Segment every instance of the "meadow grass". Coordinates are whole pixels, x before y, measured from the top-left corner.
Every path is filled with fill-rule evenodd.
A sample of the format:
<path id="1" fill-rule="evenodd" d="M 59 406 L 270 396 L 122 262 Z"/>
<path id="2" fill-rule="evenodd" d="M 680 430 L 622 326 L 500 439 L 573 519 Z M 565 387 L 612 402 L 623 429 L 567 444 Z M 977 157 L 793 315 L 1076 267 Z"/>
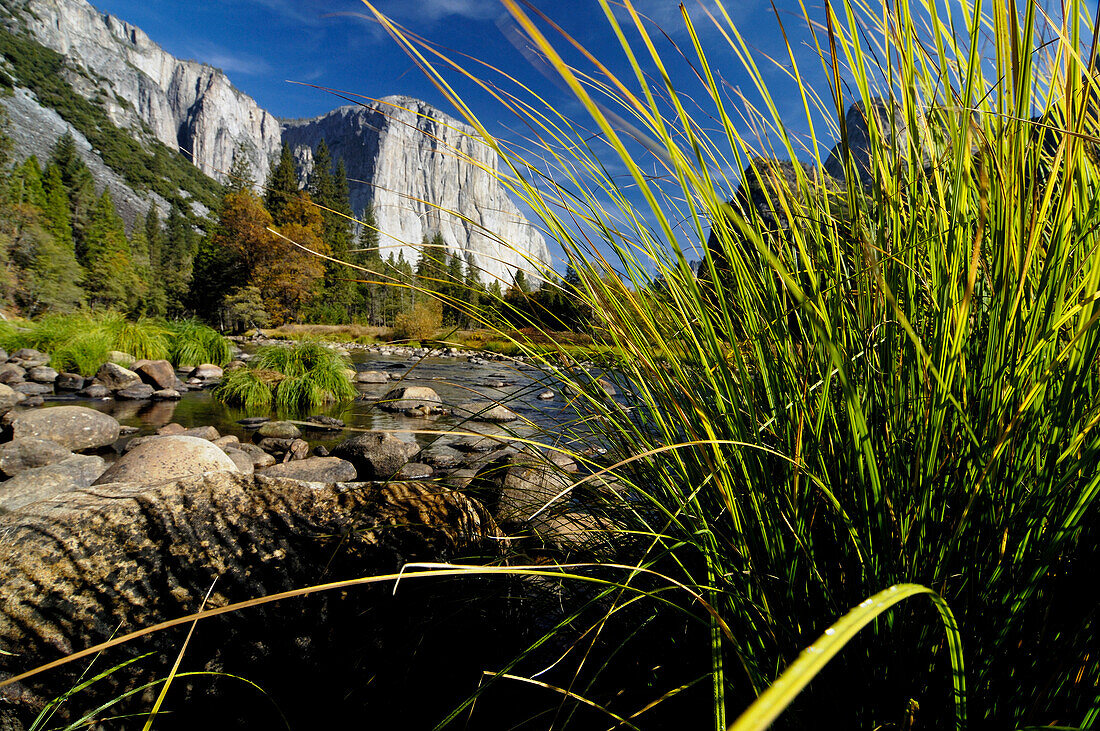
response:
<path id="1" fill-rule="evenodd" d="M 591 124 L 573 120 L 513 82 L 418 43 L 376 11 L 376 17 L 506 162 L 500 180 L 521 196 L 564 250 L 581 283 L 568 291 L 594 312 L 593 332 L 624 356 L 612 376 L 632 398 L 613 401 L 568 367 L 554 370 L 620 463 L 609 471 L 631 487 L 632 500 L 609 500 L 605 508 L 628 535 L 647 538 L 636 564 L 692 587 L 702 600 L 679 607 L 710 627 L 697 651 L 711 692 L 705 704 L 714 729 L 757 697 L 838 617 L 893 585 L 927 586 L 954 613 L 958 635 L 927 608 L 906 602 L 871 618 L 828 667 L 797 668 L 810 683 L 778 723 L 862 727 L 948 726 L 968 723 L 993 729 L 1052 724 L 1088 727 L 1098 716 L 1097 594 L 1087 566 L 1096 566 L 1100 439 L 1096 433 L 1100 300 L 1094 52 L 1080 35 L 1089 13 L 1080 2 L 1066 2 L 1052 40 L 1039 40 L 1037 6 L 915 3 L 877 6 L 850 0 L 805 17 L 821 67 L 802 69 L 793 51 L 782 67 L 797 84 L 810 136 L 790 136 L 756 53 L 719 3 L 706 18 L 719 49 L 706 48 L 686 11 L 687 45 L 661 54 L 657 30 L 626 1 L 620 13 L 600 2 L 633 76 L 571 67 L 556 48 L 580 43 L 546 38 L 547 23 L 505 0 L 516 26 L 591 116 Z M 479 84 L 539 135 L 521 153 L 497 143 L 447 81 L 447 69 Z M 769 182 L 768 163 L 756 164 L 757 205 L 726 204 L 751 161 L 776 153 L 810 160 L 786 186 Z M 744 66 L 761 102 L 733 105 L 713 69 L 717 53 Z M 868 158 L 862 164 L 847 144 L 849 103 L 872 109 L 882 98 L 886 115 L 868 114 Z M 682 58 L 690 62 L 700 86 L 678 90 L 662 69 Z M 623 696 L 592 688 L 586 699 L 631 719 Z M 843 182 L 824 175 L 825 155 L 837 138 Z M 699 277 L 688 261 L 710 237 L 711 243 Z M 645 712 L 682 690 L 655 687 Z M 501 335 L 521 353 L 537 351 L 529 338 Z M 624 170 L 635 192 L 629 199 L 611 169 Z"/>

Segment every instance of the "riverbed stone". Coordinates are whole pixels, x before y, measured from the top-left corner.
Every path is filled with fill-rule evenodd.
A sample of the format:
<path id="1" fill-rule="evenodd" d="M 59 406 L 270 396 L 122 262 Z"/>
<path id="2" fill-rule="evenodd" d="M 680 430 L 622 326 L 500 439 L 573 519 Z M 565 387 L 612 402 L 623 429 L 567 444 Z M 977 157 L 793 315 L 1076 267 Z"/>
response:
<path id="1" fill-rule="evenodd" d="M 97 485 L 115 482 L 128 482 L 140 484 L 148 484 L 194 474 L 216 471 L 239 472 L 235 463 L 220 449 L 207 440 L 187 436 L 176 435 L 152 438 L 122 456 L 101 475 L 93 484 Z"/>
<path id="2" fill-rule="evenodd" d="M 308 429 L 327 431 L 338 431 L 342 429 L 346 426 L 345 422 L 341 419 L 326 415 L 312 415 L 306 418 L 306 423 L 304 426 Z"/>
<path id="3" fill-rule="evenodd" d="M 109 362 L 102 365 L 96 374 L 95 380 L 105 386 L 112 391 L 117 391 L 128 388 L 141 382 L 140 375 L 114 362 Z"/>
<path id="4" fill-rule="evenodd" d="M 276 463 L 276 459 L 270 454 L 257 445 L 245 442 L 232 447 L 226 448 L 227 453 L 233 449 L 237 449 L 248 454 L 251 459 L 255 469 L 261 469 Z"/>
<path id="5" fill-rule="evenodd" d="M 63 460 L 73 455 L 70 450 L 50 440 L 28 437 L 24 437 L 0 445 L 0 474 L 5 478 L 10 478 L 26 470 L 44 466 Z"/>
<path id="6" fill-rule="evenodd" d="M 436 391 L 430 387 L 420 386 L 402 386 L 389 391 L 379 403 L 379 407 L 383 410 L 391 412 L 401 412 L 421 408 L 425 408 L 433 412 L 442 411 L 442 400 Z"/>
<path id="7" fill-rule="evenodd" d="M 260 425 L 254 436 L 254 442 L 267 437 L 281 439 L 295 439 L 301 437 L 301 432 L 296 425 L 286 421 L 269 421 Z"/>
<path id="8" fill-rule="evenodd" d="M 487 453 L 499 448 L 502 444 L 502 440 L 486 436 L 478 436 L 470 435 L 457 439 L 449 445 L 454 449 L 462 452 L 471 453 Z"/>
<path id="9" fill-rule="evenodd" d="M 58 371 L 46 365 L 31 367 L 27 372 L 27 378 L 32 381 L 44 384 L 53 384 L 57 379 L 59 375 Z"/>
<path id="10" fill-rule="evenodd" d="M 263 475 L 271 477 L 282 477 L 313 482 L 346 482 L 355 481 L 357 477 L 357 468 L 347 460 L 331 457 L 311 457 L 275 465 L 263 470 Z"/>
<path id="11" fill-rule="evenodd" d="M 20 366 L 13 363 L 6 363 L 0 366 L 0 383 L 9 385 L 25 381 L 26 370 Z"/>
<path id="12" fill-rule="evenodd" d="M 178 390 L 174 389 L 162 389 L 154 391 L 151 396 L 152 399 L 162 401 L 178 401 L 182 399 L 182 395 Z"/>
<path id="13" fill-rule="evenodd" d="M 370 384 L 377 384 L 386 383 L 390 380 L 388 375 L 382 372 L 374 370 L 369 371 L 362 371 L 356 374 L 355 380 L 357 383 Z"/>
<path id="14" fill-rule="evenodd" d="M 192 370 L 189 374 L 189 379 L 198 379 L 202 380 L 219 379 L 223 377 L 224 373 L 223 369 L 217 365 L 206 363 L 208 364 L 201 364 Z"/>
<path id="15" fill-rule="evenodd" d="M 24 368 L 28 369 L 49 363 L 49 356 L 33 348 L 20 348 L 10 355 L 10 360 L 15 361 Z"/>
<path id="16" fill-rule="evenodd" d="M 159 436 L 164 436 L 180 434 L 187 430 L 179 423 L 172 422 L 164 425 L 158 428 L 155 433 Z"/>
<path id="17" fill-rule="evenodd" d="M 232 460 L 237 467 L 239 471 L 245 474 L 252 474 L 255 470 L 255 466 L 252 456 L 238 448 L 228 447 L 223 450 L 228 457 Z M 265 454 L 265 456 L 270 458 L 274 464 L 273 458 Z"/>
<path id="18" fill-rule="evenodd" d="M 30 396 L 39 396 L 47 394 L 52 394 L 54 390 L 52 385 L 34 382 L 24 382 L 22 383 L 16 383 L 10 387 L 15 391 Z"/>
<path id="19" fill-rule="evenodd" d="M 123 366 L 129 366 L 135 363 L 137 359 L 133 355 L 121 351 L 113 350 L 108 352 L 108 361 Z"/>
<path id="20" fill-rule="evenodd" d="M 454 412 L 455 416 L 488 423 L 505 423 L 517 420 L 520 416 L 502 404 L 492 401 L 476 401 L 466 403 L 455 408 Z"/>
<path id="21" fill-rule="evenodd" d="M 225 435 L 213 440 L 211 440 L 214 445 L 220 448 L 225 449 L 239 445 L 240 441 L 236 435 Z"/>
<path id="22" fill-rule="evenodd" d="M 555 398 L 555 393 L 551 390 L 546 390 L 538 394 L 537 398 L 540 400 L 551 400 Z"/>
<path id="23" fill-rule="evenodd" d="M 20 395 L 7 385 L 0 383 L 0 416 L 5 415 L 11 411 L 20 400 Z"/>
<path id="24" fill-rule="evenodd" d="M 179 436 L 192 437 L 214 442 L 213 441 L 219 439 L 221 435 L 215 427 L 211 426 L 201 426 L 183 430 L 175 435 Z"/>
<path id="25" fill-rule="evenodd" d="M 66 372 L 62 372 L 58 376 L 54 384 L 57 390 L 68 391 L 79 391 L 84 387 L 85 381 L 84 377 L 79 374 Z"/>
<path id="26" fill-rule="evenodd" d="M 135 363 L 131 370 L 139 375 L 142 381 L 154 387 L 155 390 L 170 389 L 175 385 L 176 377 L 175 369 L 169 361 L 161 359 L 162 360 L 140 360 Z"/>
<path id="27" fill-rule="evenodd" d="M 418 480 L 428 478 L 434 474 L 434 469 L 429 465 L 422 463 L 408 462 L 399 469 L 393 479 L 404 480 Z"/>
<path id="28" fill-rule="evenodd" d="M 467 490 L 492 512 L 496 520 L 503 525 L 514 525 L 526 522 L 535 514 L 547 508 L 566 503 L 571 495 L 571 481 L 569 477 L 550 463 L 544 455 L 525 450 L 494 459 L 481 468 Z"/>
<path id="29" fill-rule="evenodd" d="M 100 383 L 92 383 L 76 393 L 77 395 L 92 399 L 105 399 L 110 397 L 111 393 L 110 389 Z"/>
<path id="30" fill-rule="evenodd" d="M 62 460 L 45 466 L 26 469 L 7 481 L 0 483 L 0 517 L 6 512 L 18 510 L 26 505 L 36 502 L 58 500 L 66 493 L 89 487 L 106 469 L 106 462 L 102 457 L 91 455 L 72 455 Z"/>
<path id="31" fill-rule="evenodd" d="M 420 447 L 416 443 L 404 441 L 391 434 L 379 432 L 368 432 L 347 439 L 332 450 L 332 455 L 350 462 L 355 466 L 359 480 L 383 480 L 391 477 L 412 457 L 419 453 Z"/>
<path id="32" fill-rule="evenodd" d="M 117 400 L 147 400 L 151 398 L 155 392 L 153 387 L 144 383 L 136 383 L 126 388 L 117 390 L 114 395 Z"/>
<path id="33" fill-rule="evenodd" d="M 33 437 L 51 440 L 73 451 L 99 448 L 111 445 L 119 438 L 120 423 L 109 415 L 82 406 L 61 406 L 28 411 L 15 415 L 11 425 L 13 439 Z"/>

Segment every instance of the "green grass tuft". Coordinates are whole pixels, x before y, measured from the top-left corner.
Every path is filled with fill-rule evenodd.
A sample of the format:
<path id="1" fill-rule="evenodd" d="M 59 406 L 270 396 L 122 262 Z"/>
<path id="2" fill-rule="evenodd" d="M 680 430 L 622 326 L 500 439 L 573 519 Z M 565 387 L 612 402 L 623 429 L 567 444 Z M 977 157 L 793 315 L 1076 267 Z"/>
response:
<path id="1" fill-rule="evenodd" d="M 292 413 L 307 411 L 325 403 L 352 400 L 357 393 L 346 371 L 351 368 L 348 359 L 327 346 L 315 341 L 304 341 L 289 346 L 271 345 L 260 348 L 246 369 L 237 369 L 226 374 L 226 381 L 233 381 L 228 387 L 225 381 L 215 392 L 215 397 L 227 403 L 251 407 L 246 399 L 250 397 L 257 408 L 268 408 L 273 404 L 279 411 Z M 269 394 L 262 398 L 253 392 L 265 387 Z M 275 374 L 279 377 L 248 375 L 257 373 Z"/>

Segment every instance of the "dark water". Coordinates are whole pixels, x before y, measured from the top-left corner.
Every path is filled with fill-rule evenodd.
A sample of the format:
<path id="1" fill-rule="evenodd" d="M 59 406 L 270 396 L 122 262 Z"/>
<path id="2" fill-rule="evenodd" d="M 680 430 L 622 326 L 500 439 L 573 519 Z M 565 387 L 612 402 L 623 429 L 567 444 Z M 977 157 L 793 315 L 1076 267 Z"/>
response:
<path id="1" fill-rule="evenodd" d="M 378 370 L 404 380 L 380 384 L 357 384 L 357 390 L 366 400 L 326 405 L 305 413 L 276 413 L 272 410 L 248 410 L 218 403 L 208 390 L 186 392 L 179 402 L 92 400 L 68 396 L 50 398 L 45 405 L 80 404 L 112 415 L 124 425 L 139 428 L 138 434 L 149 434 L 165 424 L 176 422 L 187 428 L 211 425 L 223 435 L 234 434 L 245 442 L 253 433 L 237 422 L 245 417 L 258 416 L 299 420 L 316 413 L 340 418 L 351 428 L 405 432 L 424 447 L 443 444 L 455 437 L 424 432 L 474 432 L 493 436 L 537 439 L 540 443 L 563 444 L 574 440 L 578 415 L 567 398 L 539 369 L 511 362 L 472 364 L 463 359 L 445 358 L 412 359 L 370 353 L 353 353 L 352 361 L 358 371 Z M 502 403 L 520 416 L 519 420 L 500 425 L 475 422 L 451 415 L 423 418 L 387 413 L 373 404 L 398 385 L 427 386 L 435 390 L 448 408 L 472 401 L 489 400 Z M 313 444 L 331 447 L 350 436 L 348 431 L 330 432 L 303 429 L 303 437 Z M 540 400 L 536 396 L 549 389 L 556 394 L 552 400 Z"/>

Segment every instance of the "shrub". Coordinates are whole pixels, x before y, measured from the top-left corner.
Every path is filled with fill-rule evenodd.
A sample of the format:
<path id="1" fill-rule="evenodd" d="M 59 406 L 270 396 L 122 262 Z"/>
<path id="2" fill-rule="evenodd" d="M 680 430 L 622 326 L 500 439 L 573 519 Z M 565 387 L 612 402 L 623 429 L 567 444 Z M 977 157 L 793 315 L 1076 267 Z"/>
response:
<path id="1" fill-rule="evenodd" d="M 393 331 L 395 338 L 402 340 L 425 340 L 433 337 L 442 325 L 442 306 L 437 300 L 432 300 L 415 304 L 411 311 L 398 314 L 395 318 Z"/>
<path id="2" fill-rule="evenodd" d="M 266 409 L 273 405 L 280 411 L 291 412 L 308 410 L 327 402 L 345 401 L 354 398 L 357 392 L 346 372 L 350 367 L 349 361 L 331 348 L 314 341 L 304 341 L 288 346 L 276 345 L 264 346 L 258 350 L 248 367 L 230 371 L 214 393 L 216 398 L 227 403 L 258 409 Z"/>

